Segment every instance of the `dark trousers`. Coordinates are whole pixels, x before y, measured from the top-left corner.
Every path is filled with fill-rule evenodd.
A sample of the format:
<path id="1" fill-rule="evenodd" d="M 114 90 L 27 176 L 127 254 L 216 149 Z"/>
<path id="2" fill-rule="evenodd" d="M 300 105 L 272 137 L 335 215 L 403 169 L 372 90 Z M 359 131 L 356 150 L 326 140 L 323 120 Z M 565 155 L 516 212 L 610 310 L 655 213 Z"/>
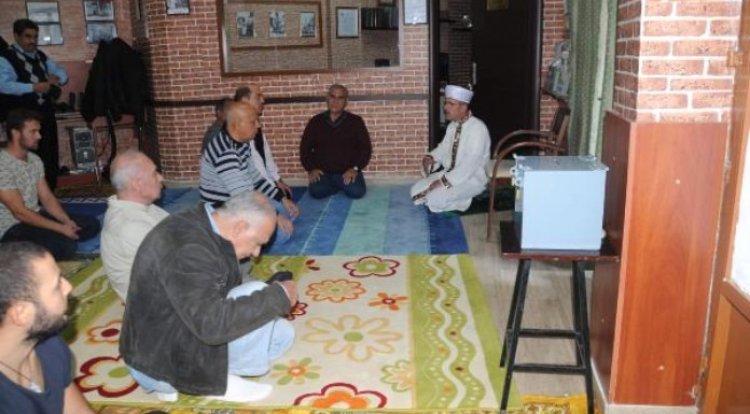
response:
<path id="1" fill-rule="evenodd" d="M 23 223 L 19 223 L 7 229 L 0 242 L 23 241 L 33 242 L 46 248 L 53 256 L 57 260 L 69 260 L 75 255 L 77 248 L 77 241 L 69 238 L 61 233 L 39 227 L 33 226 Z M 95 217 L 69 214 L 69 216 L 80 228 L 78 234 L 81 241 L 89 239 L 95 236 L 99 233 L 101 227 L 99 222 Z M 40 211 L 41 215 L 52 220 L 59 221 L 44 211 Z"/>
<path id="2" fill-rule="evenodd" d="M 41 137 L 38 148 L 35 152 L 41 159 L 44 166 L 45 179 L 52 192 L 56 188 L 59 171 L 59 149 L 57 124 L 53 108 L 45 111 L 38 110 L 42 116 L 41 129 Z"/>
<path id="3" fill-rule="evenodd" d="M 343 174 L 335 174 L 325 173 L 321 176 L 319 181 L 314 183 L 310 183 L 308 190 L 312 197 L 318 199 L 328 197 L 341 191 L 347 196 L 354 199 L 362 198 L 366 192 L 366 185 L 361 171 L 352 183 L 345 185 L 343 181 Z"/>

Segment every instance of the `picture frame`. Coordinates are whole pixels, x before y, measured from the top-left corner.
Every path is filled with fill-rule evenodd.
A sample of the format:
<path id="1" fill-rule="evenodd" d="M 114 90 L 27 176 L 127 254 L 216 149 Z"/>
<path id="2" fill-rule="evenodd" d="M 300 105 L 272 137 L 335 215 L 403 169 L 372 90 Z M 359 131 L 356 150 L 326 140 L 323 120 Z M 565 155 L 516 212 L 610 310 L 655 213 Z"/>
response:
<path id="1" fill-rule="evenodd" d="M 315 37 L 317 32 L 317 25 L 316 14 L 313 12 L 299 12 L 300 20 L 300 25 L 299 23 L 300 31 L 300 37 Z"/>
<path id="2" fill-rule="evenodd" d="M 359 8 L 355 7 L 336 7 L 336 38 L 359 38 Z"/>
<path id="3" fill-rule="evenodd" d="M 322 0 L 306 0 L 277 2 L 265 0 L 245 0 L 241 2 L 232 2 L 224 11 L 224 17 L 228 23 L 224 28 L 229 50 L 236 51 L 258 49 L 287 49 L 313 47 L 322 47 L 323 43 Z"/>
<path id="4" fill-rule="evenodd" d="M 427 24 L 427 0 L 404 0 L 404 24 L 408 25 Z"/>
<path id="5" fill-rule="evenodd" d="M 114 21 L 114 6 L 112 0 L 83 0 L 84 10 L 84 14 L 86 22 L 101 21 Z"/>
<path id="6" fill-rule="evenodd" d="M 60 16 L 58 2 L 26 2 L 27 16 L 28 18 L 38 24 L 51 23 L 60 23 Z"/>
<path id="7" fill-rule="evenodd" d="M 95 22 L 86 24 L 86 39 L 88 43 L 98 43 L 103 40 L 107 41 L 111 40 L 117 36 L 117 29 L 114 22 Z"/>
<path id="8" fill-rule="evenodd" d="M 190 14 L 190 4 L 189 0 L 165 0 L 166 4 L 166 15 L 186 15 Z"/>
<path id="9" fill-rule="evenodd" d="M 61 24 L 57 23 L 51 24 L 39 24 L 38 45 L 61 45 L 65 42 L 62 36 L 62 29 Z"/>
<path id="10" fill-rule="evenodd" d="M 256 37 L 255 26 L 255 16 L 254 12 L 245 11 L 243 12 L 238 12 L 236 16 L 237 32 L 239 38 L 244 39 L 252 38 Z"/>
<path id="11" fill-rule="evenodd" d="M 268 13 L 269 29 L 269 38 L 281 38 L 287 36 L 287 29 L 286 12 L 278 10 L 273 10 Z"/>

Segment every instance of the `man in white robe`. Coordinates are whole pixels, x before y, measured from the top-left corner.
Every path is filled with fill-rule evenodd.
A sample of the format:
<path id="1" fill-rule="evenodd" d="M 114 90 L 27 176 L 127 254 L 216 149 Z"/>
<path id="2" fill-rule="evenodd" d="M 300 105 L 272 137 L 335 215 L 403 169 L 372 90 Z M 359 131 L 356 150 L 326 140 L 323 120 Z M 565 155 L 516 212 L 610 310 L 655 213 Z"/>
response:
<path id="1" fill-rule="evenodd" d="M 425 204 L 431 212 L 457 211 L 464 211 L 469 208 L 472 198 L 486 190 L 488 179 L 484 168 L 490 157 L 490 139 L 488 129 L 482 121 L 471 114 L 469 104 L 473 95 L 472 91 L 458 86 L 448 85 L 445 91 L 446 100 L 444 107 L 446 118 L 450 121 L 444 139 L 433 151 L 423 157 L 422 164 L 426 177 L 416 183 L 411 190 L 411 195 L 415 204 Z"/>

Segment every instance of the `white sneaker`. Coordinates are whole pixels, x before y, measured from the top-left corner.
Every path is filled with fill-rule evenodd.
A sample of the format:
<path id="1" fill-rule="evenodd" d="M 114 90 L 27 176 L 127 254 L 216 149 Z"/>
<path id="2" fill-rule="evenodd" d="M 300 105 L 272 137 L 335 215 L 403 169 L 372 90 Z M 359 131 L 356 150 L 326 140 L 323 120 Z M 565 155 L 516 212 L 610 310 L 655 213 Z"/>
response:
<path id="1" fill-rule="evenodd" d="M 246 380 L 239 376 L 228 374 L 227 387 L 225 394 L 221 396 L 208 396 L 208 398 L 218 400 L 230 402 L 250 402 L 262 400 L 270 395 L 273 389 L 272 385 L 254 382 Z"/>
<path id="2" fill-rule="evenodd" d="M 165 402 L 176 402 L 178 399 L 178 394 L 177 392 L 171 393 L 165 393 L 155 392 L 155 394 L 160 401 Z"/>

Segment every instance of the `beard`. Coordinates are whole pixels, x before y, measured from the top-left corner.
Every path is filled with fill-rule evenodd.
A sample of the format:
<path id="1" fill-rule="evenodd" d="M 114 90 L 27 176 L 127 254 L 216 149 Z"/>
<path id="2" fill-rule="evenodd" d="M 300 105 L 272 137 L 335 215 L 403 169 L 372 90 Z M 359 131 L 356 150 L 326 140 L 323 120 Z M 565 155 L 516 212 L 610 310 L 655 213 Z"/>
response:
<path id="1" fill-rule="evenodd" d="M 69 321 L 69 316 L 65 314 L 59 315 L 50 315 L 48 311 L 38 304 L 35 304 L 36 310 L 36 317 L 34 322 L 27 334 L 27 340 L 34 341 L 40 341 L 57 334 L 66 326 Z"/>

